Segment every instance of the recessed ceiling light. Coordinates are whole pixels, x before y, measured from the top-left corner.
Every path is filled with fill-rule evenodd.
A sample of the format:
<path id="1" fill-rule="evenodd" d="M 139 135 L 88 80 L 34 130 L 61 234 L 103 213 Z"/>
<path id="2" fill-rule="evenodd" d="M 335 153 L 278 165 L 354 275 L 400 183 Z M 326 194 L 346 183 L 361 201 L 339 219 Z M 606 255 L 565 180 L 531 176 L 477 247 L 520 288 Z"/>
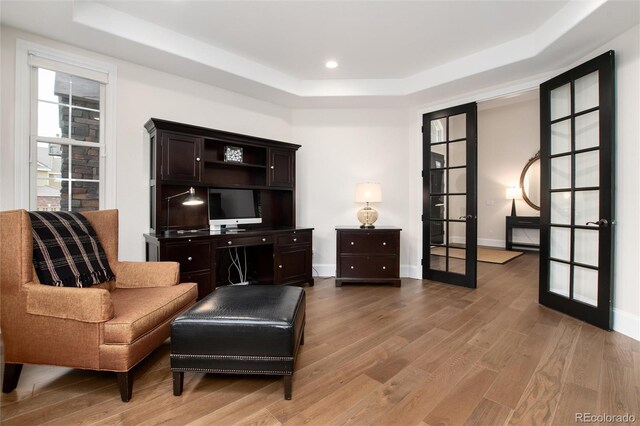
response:
<path id="1" fill-rule="evenodd" d="M 330 60 L 325 63 L 326 68 L 333 69 L 338 67 L 338 63 L 337 62 L 333 60 Z"/>

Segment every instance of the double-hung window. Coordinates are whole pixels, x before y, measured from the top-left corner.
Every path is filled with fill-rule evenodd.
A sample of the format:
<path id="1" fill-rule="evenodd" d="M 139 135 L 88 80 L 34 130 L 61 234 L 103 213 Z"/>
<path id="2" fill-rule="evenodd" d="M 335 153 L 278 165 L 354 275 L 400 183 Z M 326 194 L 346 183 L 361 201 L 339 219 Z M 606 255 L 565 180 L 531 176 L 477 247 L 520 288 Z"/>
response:
<path id="1" fill-rule="evenodd" d="M 113 100 L 109 85 L 113 83 L 114 71 L 89 65 L 76 58 L 67 58 L 34 49 L 27 49 L 26 60 L 28 67 L 29 142 L 28 159 L 29 163 L 28 190 L 28 202 L 30 210 L 51 211 L 74 211 L 97 210 L 112 206 L 114 181 L 113 171 L 114 150 L 109 141 L 113 128 L 113 117 L 109 115 L 108 103 Z"/>

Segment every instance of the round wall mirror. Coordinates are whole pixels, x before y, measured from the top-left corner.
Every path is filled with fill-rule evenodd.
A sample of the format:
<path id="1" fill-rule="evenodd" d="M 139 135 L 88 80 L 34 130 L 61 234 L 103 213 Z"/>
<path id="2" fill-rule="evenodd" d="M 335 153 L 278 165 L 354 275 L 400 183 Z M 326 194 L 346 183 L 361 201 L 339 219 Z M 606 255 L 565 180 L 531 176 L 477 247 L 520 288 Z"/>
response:
<path id="1" fill-rule="evenodd" d="M 527 162 L 522 171 L 520 178 L 520 187 L 522 188 L 523 198 L 527 204 L 536 210 L 540 210 L 540 154 L 539 152 Z"/>

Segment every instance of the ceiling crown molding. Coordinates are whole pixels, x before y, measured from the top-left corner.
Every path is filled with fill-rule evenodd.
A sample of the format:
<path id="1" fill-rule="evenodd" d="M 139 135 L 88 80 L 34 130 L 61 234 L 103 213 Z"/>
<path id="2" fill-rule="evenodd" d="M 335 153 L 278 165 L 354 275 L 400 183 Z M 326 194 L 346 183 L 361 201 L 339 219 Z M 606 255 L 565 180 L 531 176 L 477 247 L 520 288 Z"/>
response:
<path id="1" fill-rule="evenodd" d="M 99 3 L 74 1 L 73 6 L 73 22 L 180 58 L 275 90 L 278 94 L 296 98 L 395 97 L 404 97 L 475 75 L 534 58 L 605 4 L 607 0 L 572 0 L 545 22 L 529 34 L 415 74 L 406 78 L 390 79 L 347 79 L 303 80 L 207 43 Z"/>

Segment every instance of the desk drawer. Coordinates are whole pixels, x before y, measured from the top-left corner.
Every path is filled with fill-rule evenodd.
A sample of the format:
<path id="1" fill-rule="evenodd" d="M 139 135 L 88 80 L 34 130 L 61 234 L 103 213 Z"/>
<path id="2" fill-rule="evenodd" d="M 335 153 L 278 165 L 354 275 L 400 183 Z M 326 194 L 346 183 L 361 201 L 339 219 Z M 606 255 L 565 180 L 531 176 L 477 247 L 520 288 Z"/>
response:
<path id="1" fill-rule="evenodd" d="M 277 235 L 277 244 L 280 245 L 298 244 L 303 243 L 309 243 L 311 240 L 311 231 L 292 231 L 294 232 L 289 232 Z"/>
<path id="2" fill-rule="evenodd" d="M 398 250 L 398 233 L 394 232 L 341 232 L 340 253 L 367 254 L 397 254 Z"/>
<path id="3" fill-rule="evenodd" d="M 166 248 L 167 259 L 162 259 L 165 260 L 176 261 L 180 263 L 180 272 L 183 273 L 210 269 L 210 261 L 211 259 L 210 246 L 208 242 L 196 242 L 194 243 L 168 244 Z"/>
<path id="4" fill-rule="evenodd" d="M 251 246 L 267 244 L 273 244 L 274 239 L 272 235 L 264 236 L 232 236 L 226 235 L 221 237 L 218 241 L 218 248 L 228 247 Z"/>
<path id="5" fill-rule="evenodd" d="M 376 278 L 380 279 L 389 278 L 396 278 L 399 276 L 398 265 L 398 256 L 341 256 L 341 262 L 339 274 L 339 278 Z"/>

